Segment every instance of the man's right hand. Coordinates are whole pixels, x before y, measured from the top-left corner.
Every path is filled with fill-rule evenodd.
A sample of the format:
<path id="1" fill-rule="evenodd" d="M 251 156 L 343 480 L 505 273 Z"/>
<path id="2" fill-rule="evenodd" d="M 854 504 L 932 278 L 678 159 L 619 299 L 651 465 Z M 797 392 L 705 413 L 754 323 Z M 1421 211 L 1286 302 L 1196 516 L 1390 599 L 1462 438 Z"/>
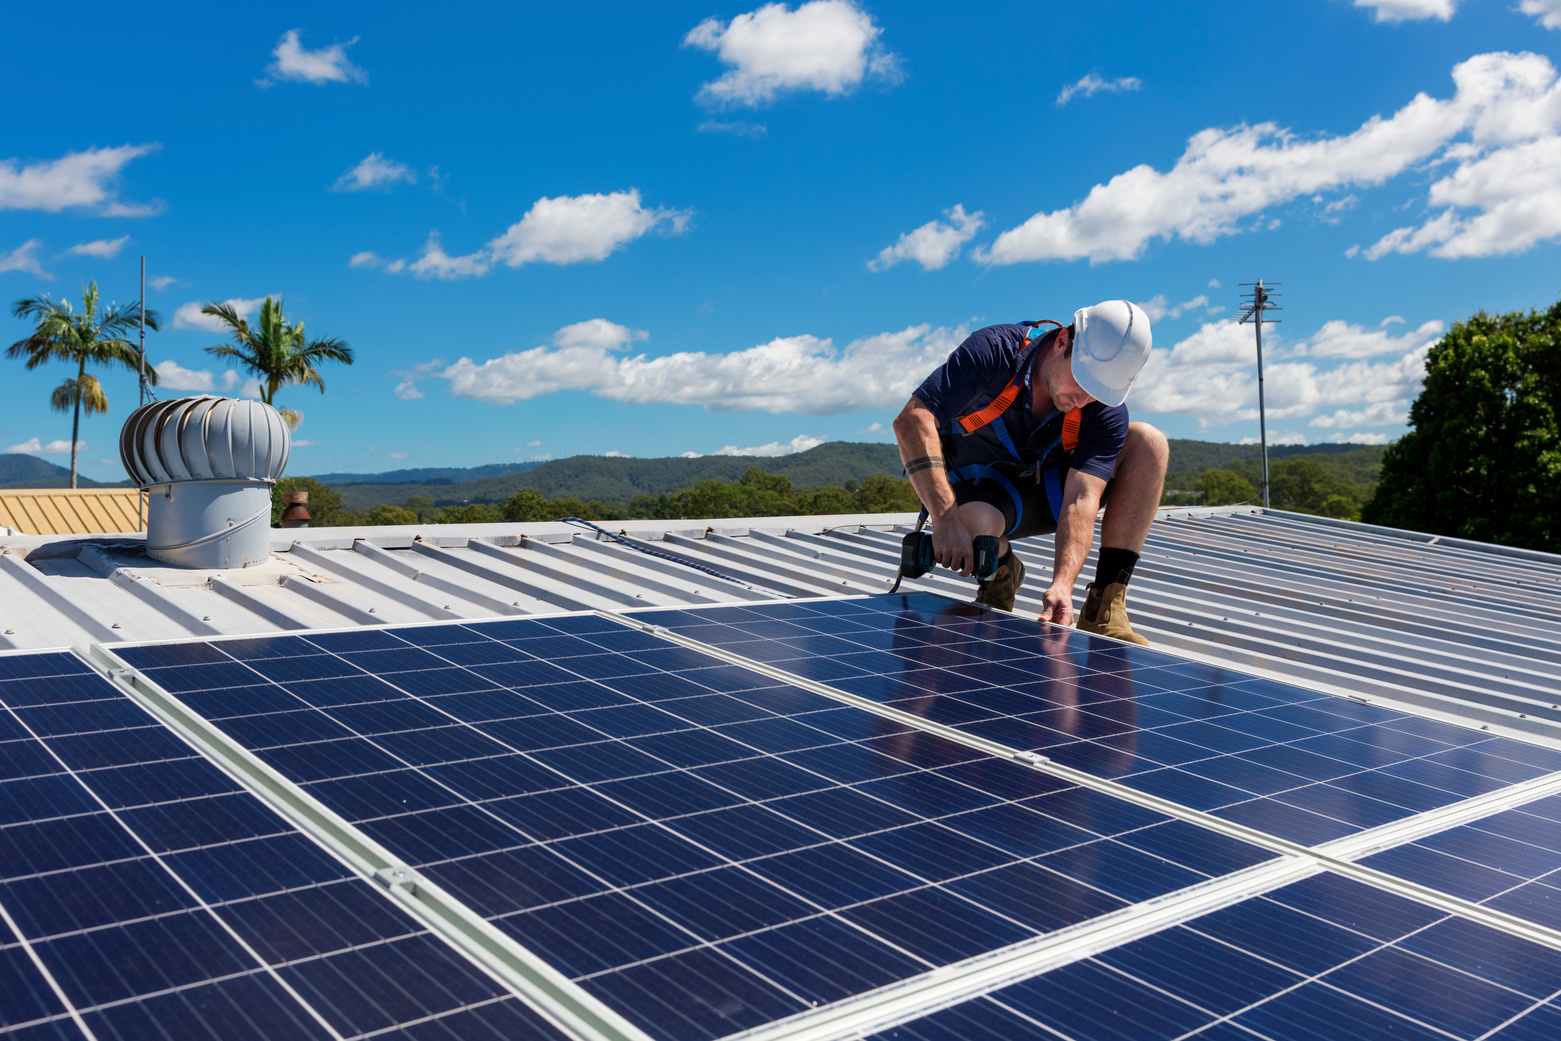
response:
<path id="1" fill-rule="evenodd" d="M 963 523 L 956 507 L 935 520 L 932 534 L 935 559 L 937 563 L 956 571 L 963 576 L 970 576 L 974 566 L 973 537 Z"/>

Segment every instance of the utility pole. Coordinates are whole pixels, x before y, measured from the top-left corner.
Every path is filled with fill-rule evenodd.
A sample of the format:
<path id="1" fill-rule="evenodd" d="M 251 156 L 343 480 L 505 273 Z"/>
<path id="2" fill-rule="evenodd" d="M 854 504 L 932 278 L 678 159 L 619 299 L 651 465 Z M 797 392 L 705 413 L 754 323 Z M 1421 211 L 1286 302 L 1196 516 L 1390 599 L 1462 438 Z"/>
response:
<path id="1" fill-rule="evenodd" d="M 1238 318 L 1238 324 L 1254 323 L 1256 343 L 1260 421 L 1260 440 L 1262 456 L 1262 501 L 1265 509 L 1270 508 L 1270 487 L 1268 457 L 1266 441 L 1266 416 L 1264 396 L 1261 329 L 1265 321 L 1277 324 L 1279 320 L 1264 318 L 1264 310 L 1283 310 L 1271 300 L 1281 294 L 1270 291 L 1272 287 L 1283 283 L 1266 283 L 1261 279 L 1254 283 L 1242 283 L 1253 288 L 1242 294 L 1242 312 Z"/>
<path id="2" fill-rule="evenodd" d="M 150 401 L 149 386 L 146 376 L 145 361 L 145 258 L 143 254 L 140 259 L 139 347 L 138 362 L 139 384 L 139 405 L 145 405 Z M 147 493 L 142 489 L 138 493 L 138 522 L 142 531 L 146 531 L 145 518 Z"/>

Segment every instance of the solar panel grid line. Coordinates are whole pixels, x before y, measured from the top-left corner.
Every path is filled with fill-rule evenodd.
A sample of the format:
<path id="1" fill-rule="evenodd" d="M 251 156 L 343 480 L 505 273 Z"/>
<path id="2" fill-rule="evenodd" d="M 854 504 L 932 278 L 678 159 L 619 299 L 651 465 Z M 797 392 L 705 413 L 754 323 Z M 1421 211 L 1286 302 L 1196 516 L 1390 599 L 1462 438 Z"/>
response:
<path id="1" fill-rule="evenodd" d="M 96 1035 L 85 1022 L 80 1010 L 66 992 L 55 975 L 38 953 L 32 942 L 24 933 L 7 908 L 0 901 L 0 919 L 22 948 L 34 968 L 38 972 L 79 1030 L 90 1041 L 96 1041 Z M 21 1029 L 34 1025 L 48 1022 L 55 1017 L 45 1017 L 25 1022 L 11 1025 L 15 1029 Z"/>
<path id="2" fill-rule="evenodd" d="M 35 741 L 42 745 L 46 753 L 58 763 L 62 772 L 76 780 L 92 802 L 117 823 L 131 839 L 197 906 L 285 992 L 332 1037 L 341 1041 L 342 1036 L 322 1012 L 277 971 L 277 967 L 266 958 L 222 916 L 217 914 L 210 902 L 203 896 L 152 847 L 141 834 L 124 820 L 121 814 L 108 804 L 100 794 L 74 773 L 53 746 L 41 738 L 32 725 L 22 718 L 15 708 L 7 704 L 3 711 Z M 7 922 L 19 940 L 26 940 L 21 931 L 7 912 Z M 81 1022 L 80 1013 L 72 1004 L 66 1004 L 89 1037 L 93 1036 Z M 28 945 L 28 955 L 36 960 L 36 952 Z M 49 979 L 52 986 L 59 987 L 52 974 Z"/>
<path id="3" fill-rule="evenodd" d="M 649 1041 L 649 1037 L 563 977 L 553 967 L 509 938 L 430 880 L 420 878 L 389 851 L 221 731 L 105 647 L 93 645 L 91 664 L 103 670 L 110 680 L 156 718 L 295 827 L 355 871 L 415 919 L 448 942 L 568 1035 L 587 1041 Z M 388 884 L 386 870 L 404 872 L 415 880 L 412 885 Z"/>
<path id="4" fill-rule="evenodd" d="M 878 860 L 882 863 L 887 867 L 893 867 L 886 861 L 884 861 L 880 858 L 875 856 L 869 852 L 867 854 L 871 859 Z M 610 892 L 615 891 L 632 893 L 632 889 L 621 889 L 618 887 L 610 887 L 608 891 Z M 698 941 L 691 945 L 690 949 L 697 948 L 703 946 L 709 946 L 708 944 L 702 941 Z M 829 836 L 823 833 L 820 833 L 820 844 L 826 843 L 830 840 Z M 616 804 L 621 806 L 626 810 L 632 813 L 636 813 L 639 812 L 630 807 L 626 804 L 620 803 Z M 755 758 L 762 757 L 762 752 L 760 749 L 754 748 Z M 847 924 L 855 928 L 861 928 L 857 924 L 848 921 Z M 737 936 L 727 938 L 728 940 L 741 938 L 741 933 Z M 582 865 L 574 865 L 581 870 L 588 870 Z M 669 767 L 668 772 L 676 772 L 676 768 Z M 669 922 L 675 926 L 673 927 L 678 927 L 676 922 L 672 922 L 669 918 Z M 780 886 L 782 891 L 789 892 L 784 886 Z M 829 909 L 820 908 L 820 913 L 823 913 Z M 474 803 L 470 800 L 466 800 L 471 804 L 480 805 L 480 803 Z M 799 899 L 806 899 L 797 894 L 791 894 L 795 896 L 799 896 Z M 850 908 L 838 908 L 835 910 L 847 910 Z M 389 684 L 389 680 L 385 680 L 383 676 L 380 678 Z M 604 732 L 602 736 L 610 736 Z M 613 625 L 622 624 L 620 623 L 614 622 Z M 653 910 L 652 908 L 652 913 L 660 913 Z M 769 880 L 773 883 L 778 885 L 778 883 L 774 883 L 774 880 Z M 616 800 L 611 800 L 609 796 L 609 801 L 613 801 L 616 802 Z M 870 832 L 868 836 L 860 836 L 863 837 L 870 837 Z M 623 968 L 623 966 L 618 966 L 619 969 Z M 695 874 L 701 873 L 703 872 L 695 872 Z M 735 865 L 741 868 L 741 865 Z M 903 867 L 899 870 L 905 870 Z M 394 686 L 394 684 L 392 683 L 389 685 Z M 699 845 L 696 841 L 695 845 Z M 422 700 L 421 698 L 416 700 Z M 824 775 L 818 775 L 822 777 Z M 722 857 L 721 859 L 727 859 Z M 714 853 L 713 849 L 711 852 Z M 581 977 L 584 978 L 589 978 L 587 977 Z M 720 854 L 715 854 L 718 856 Z M 910 952 L 905 952 L 908 954 Z M 891 942 L 891 946 L 893 945 Z"/>
<path id="5" fill-rule="evenodd" d="M 1162 897 L 1128 907 L 999 951 L 941 967 L 920 977 L 874 990 L 759 1027 L 730 1035 L 722 1041 L 844 1041 L 891 1028 L 1112 949 L 1292 883 L 1323 869 L 1301 858 L 1286 858 L 1269 862 Z"/>
<path id="6" fill-rule="evenodd" d="M 1472 823 L 1511 809 L 1517 808 L 1561 792 L 1561 772 L 1516 783 L 1511 786 L 1386 824 L 1316 846 L 1318 852 L 1343 860 L 1360 860 L 1372 855 L 1463 824 Z"/>
<path id="7" fill-rule="evenodd" d="M 613 629 L 621 632 L 625 635 L 628 635 L 629 631 L 627 628 L 621 626 L 621 623 L 615 622 L 606 622 L 605 624 L 612 626 Z M 221 646 L 217 641 L 212 641 L 210 645 L 213 646 Z M 482 637 L 478 635 L 477 639 L 482 639 Z M 401 631 L 399 628 L 394 631 Z M 607 655 L 603 655 L 604 658 Z M 231 682 L 230 680 L 225 682 Z"/>
<path id="8" fill-rule="evenodd" d="M 1052 775 L 1225 834 L 1283 854 L 1310 857 L 1331 870 L 1382 889 L 1408 897 L 1557 949 L 1561 949 L 1561 931 L 1357 864 L 1304 844 L 1275 836 L 1187 807 L 1166 798 L 1141 791 L 1044 758 L 1023 759 L 1022 750 L 950 727 L 792 673 L 786 670 L 683 635 L 666 627 L 625 615 L 603 614 L 667 640 L 876 713 L 931 732 L 994 755 L 1005 756 Z M 1548 784 L 1561 779 L 1561 773 L 1539 778 Z M 706 614 L 711 609 L 684 609 L 687 614 Z"/>
<path id="9" fill-rule="evenodd" d="M 1310 855 L 1310 847 L 1192 809 L 1171 800 L 1127 787 L 1051 760 L 1046 756 L 975 735 L 825 684 L 771 665 L 681 635 L 666 628 L 637 621 L 632 616 L 601 612 L 604 616 L 652 634 L 664 640 L 708 654 L 712 657 L 762 674 L 925 731 L 994 756 L 1005 759 L 1197 825 L 1283 855 Z"/>

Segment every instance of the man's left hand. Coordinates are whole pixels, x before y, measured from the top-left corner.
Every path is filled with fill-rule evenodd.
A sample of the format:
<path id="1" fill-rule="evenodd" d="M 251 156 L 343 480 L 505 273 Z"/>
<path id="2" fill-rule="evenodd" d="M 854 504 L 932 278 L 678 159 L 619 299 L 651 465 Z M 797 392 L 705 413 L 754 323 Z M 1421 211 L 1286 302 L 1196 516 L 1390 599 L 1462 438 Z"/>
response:
<path id="1" fill-rule="evenodd" d="M 1042 595 L 1043 609 L 1039 616 L 1039 620 L 1052 622 L 1062 626 L 1073 626 L 1075 617 L 1072 601 L 1072 587 L 1051 586 Z"/>

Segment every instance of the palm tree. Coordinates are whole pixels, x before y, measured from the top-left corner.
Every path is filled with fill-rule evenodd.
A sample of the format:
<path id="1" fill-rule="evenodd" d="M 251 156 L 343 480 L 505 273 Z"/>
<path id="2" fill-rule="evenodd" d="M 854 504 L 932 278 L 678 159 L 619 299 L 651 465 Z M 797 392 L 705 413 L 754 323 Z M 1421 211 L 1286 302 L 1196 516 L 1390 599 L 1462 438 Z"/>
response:
<path id="1" fill-rule="evenodd" d="M 281 300 L 268 296 L 262 305 L 255 328 L 228 303 L 211 303 L 202 308 L 202 313 L 217 319 L 231 331 L 236 346 L 220 345 L 205 348 L 208 353 L 237 360 L 261 380 L 261 401 L 274 405 L 275 394 L 287 384 L 314 385 L 324 392 L 323 380 L 314 366 L 316 362 L 328 360 L 353 364 L 353 351 L 344 341 L 334 338 L 306 340 L 302 321 L 290 326 L 284 320 Z M 302 414 L 292 410 L 280 410 L 283 417 L 296 429 Z"/>
<path id="2" fill-rule="evenodd" d="M 83 408 L 89 415 L 105 413 L 109 403 L 98 379 L 86 373 L 86 365 L 118 363 L 133 371 L 139 367 L 139 351 L 127 338 L 142 320 L 140 303 L 103 305 L 95 281 L 83 289 L 83 309 L 76 313 L 67 299 L 55 301 L 45 295 L 23 298 L 12 305 L 13 316 L 35 322 L 33 335 L 10 346 L 5 354 L 10 358 L 26 357 L 26 368 L 31 370 L 54 359 L 76 363 L 77 377 L 66 380 L 51 393 L 51 407 L 62 412 L 73 412 L 70 475 L 70 487 L 78 486 L 77 459 L 80 441 L 79 426 Z M 154 330 L 160 329 L 158 314 L 149 310 L 145 314 L 145 326 Z M 156 370 L 148 368 L 145 374 L 149 383 L 157 383 Z"/>

